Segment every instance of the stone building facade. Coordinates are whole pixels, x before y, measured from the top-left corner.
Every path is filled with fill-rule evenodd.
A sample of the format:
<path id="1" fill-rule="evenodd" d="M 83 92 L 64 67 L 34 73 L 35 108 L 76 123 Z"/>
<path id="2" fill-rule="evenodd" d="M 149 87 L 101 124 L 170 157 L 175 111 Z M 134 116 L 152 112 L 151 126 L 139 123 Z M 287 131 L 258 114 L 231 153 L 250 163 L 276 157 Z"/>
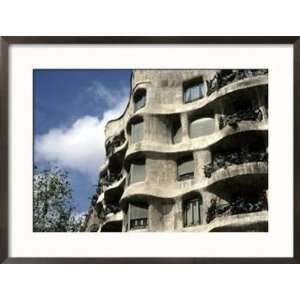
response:
<path id="1" fill-rule="evenodd" d="M 106 143 L 106 160 L 100 171 L 98 188 L 85 224 L 85 231 L 114 232 L 126 232 L 197 231 L 201 232 L 222 231 L 268 231 L 268 70 L 136 70 L 132 73 L 130 95 L 127 107 L 119 118 L 108 122 L 105 129 Z"/>

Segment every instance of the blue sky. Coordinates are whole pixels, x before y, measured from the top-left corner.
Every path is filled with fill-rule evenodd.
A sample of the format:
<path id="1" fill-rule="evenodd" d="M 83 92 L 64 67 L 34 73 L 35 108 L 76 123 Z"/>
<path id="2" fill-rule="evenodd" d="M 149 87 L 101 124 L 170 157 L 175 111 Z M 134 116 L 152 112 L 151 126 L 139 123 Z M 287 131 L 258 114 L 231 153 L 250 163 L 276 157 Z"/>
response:
<path id="1" fill-rule="evenodd" d="M 129 94 L 131 70 L 34 70 L 34 149 L 35 161 L 39 166 L 56 165 L 68 171 L 71 179 L 75 204 L 77 213 L 86 212 L 90 203 L 89 197 L 94 193 L 99 168 L 105 157 L 104 142 L 104 126 L 109 119 L 118 117 L 123 111 L 128 100 Z"/>

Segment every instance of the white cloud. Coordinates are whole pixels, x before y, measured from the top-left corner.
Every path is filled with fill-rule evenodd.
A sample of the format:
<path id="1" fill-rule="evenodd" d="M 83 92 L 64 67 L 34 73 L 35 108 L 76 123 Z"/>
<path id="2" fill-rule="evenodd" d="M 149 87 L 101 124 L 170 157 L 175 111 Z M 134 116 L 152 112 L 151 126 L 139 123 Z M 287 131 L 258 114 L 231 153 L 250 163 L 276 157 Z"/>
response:
<path id="1" fill-rule="evenodd" d="M 85 92 L 89 94 L 94 99 L 95 103 L 99 103 L 99 99 L 104 100 L 104 102 L 107 106 L 111 108 L 115 107 L 119 103 L 119 99 L 124 97 L 124 95 L 128 96 L 128 92 L 127 88 L 123 87 L 119 89 L 112 90 L 107 87 L 100 82 L 96 81 L 94 81 L 86 90 Z"/>
<path id="2" fill-rule="evenodd" d="M 36 136 L 35 143 L 35 157 L 36 161 L 46 161 L 57 164 L 62 167 L 66 167 L 85 174 L 95 176 L 99 169 L 100 164 L 103 162 L 105 155 L 104 142 L 105 144 L 104 128 L 107 121 L 119 117 L 124 110 L 128 99 L 128 92 L 124 89 L 118 92 L 111 92 L 102 85 L 97 90 L 97 97 L 104 99 L 110 103 L 110 108 L 114 103 L 114 108 L 111 108 L 104 113 L 101 119 L 93 116 L 87 115 L 77 119 L 69 128 L 53 128 L 46 134 Z"/>

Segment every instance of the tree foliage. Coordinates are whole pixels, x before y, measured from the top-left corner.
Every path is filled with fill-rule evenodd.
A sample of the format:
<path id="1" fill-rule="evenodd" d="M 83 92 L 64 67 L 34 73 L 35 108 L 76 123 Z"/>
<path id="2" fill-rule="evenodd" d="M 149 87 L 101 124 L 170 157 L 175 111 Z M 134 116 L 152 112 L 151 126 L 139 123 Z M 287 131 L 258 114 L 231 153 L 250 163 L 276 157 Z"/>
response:
<path id="1" fill-rule="evenodd" d="M 40 170 L 35 165 L 34 169 L 33 186 L 33 232 L 55 232 L 80 231 L 81 219 L 74 216 L 74 210 L 75 208 L 73 204 L 71 184 L 67 173 L 57 167 L 48 169 Z"/>

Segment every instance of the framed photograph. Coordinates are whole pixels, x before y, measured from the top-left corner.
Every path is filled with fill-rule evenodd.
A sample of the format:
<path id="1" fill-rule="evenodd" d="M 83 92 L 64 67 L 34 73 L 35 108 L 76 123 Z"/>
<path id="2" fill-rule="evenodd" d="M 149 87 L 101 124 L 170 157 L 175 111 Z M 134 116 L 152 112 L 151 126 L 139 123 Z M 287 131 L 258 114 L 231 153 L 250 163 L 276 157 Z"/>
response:
<path id="1" fill-rule="evenodd" d="M 1 99 L 0 154 L 0 262 L 5 263 L 300 263 L 300 205 L 296 196 L 300 193 L 299 152 L 300 107 L 297 101 L 300 94 L 300 39 L 296 37 L 1 37 L 0 42 L 0 95 Z"/>

